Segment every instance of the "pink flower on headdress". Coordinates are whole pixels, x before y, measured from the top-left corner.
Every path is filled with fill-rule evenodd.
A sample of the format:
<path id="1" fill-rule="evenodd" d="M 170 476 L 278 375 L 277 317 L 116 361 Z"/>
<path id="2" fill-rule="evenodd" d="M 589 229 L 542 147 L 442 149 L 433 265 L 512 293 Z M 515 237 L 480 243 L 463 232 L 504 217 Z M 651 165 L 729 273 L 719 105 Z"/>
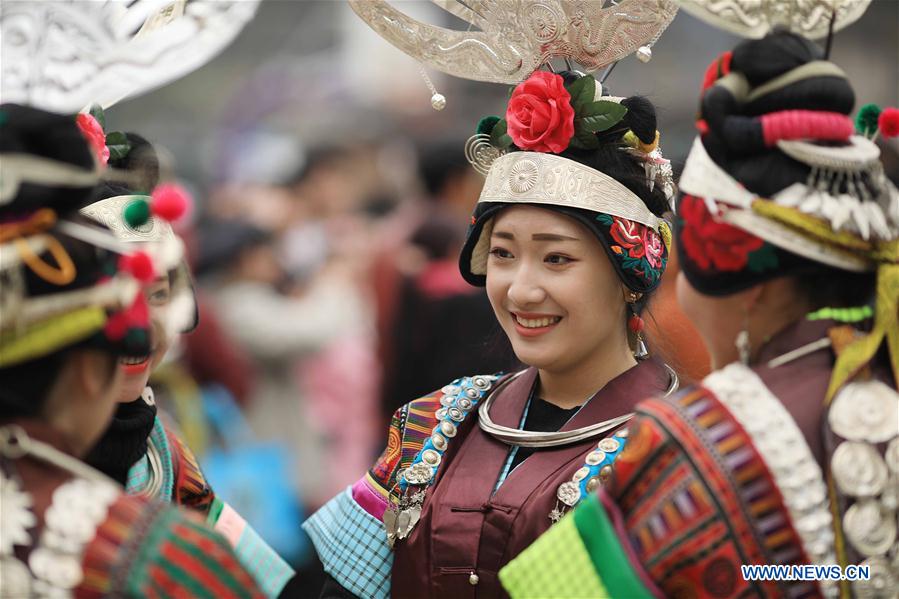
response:
<path id="1" fill-rule="evenodd" d="M 643 243 L 645 250 L 645 256 L 648 263 L 654 268 L 661 268 L 663 264 L 664 244 L 659 234 L 649 227 L 644 227 L 643 236 Z"/>
<path id="2" fill-rule="evenodd" d="M 81 113 L 76 116 L 76 123 L 87 141 L 96 154 L 100 164 L 106 165 L 110 156 L 110 152 L 106 144 L 106 136 L 100 124 L 92 114 Z"/>
<path id="3" fill-rule="evenodd" d="M 571 96 L 564 86 L 564 79 L 559 75 L 543 71 L 537 71 L 526 80 L 517 86 L 511 96 L 506 112 L 507 130 L 515 145 L 524 150 L 553 153 L 560 153 L 567 148 L 574 133 L 574 110 L 571 104 Z"/>

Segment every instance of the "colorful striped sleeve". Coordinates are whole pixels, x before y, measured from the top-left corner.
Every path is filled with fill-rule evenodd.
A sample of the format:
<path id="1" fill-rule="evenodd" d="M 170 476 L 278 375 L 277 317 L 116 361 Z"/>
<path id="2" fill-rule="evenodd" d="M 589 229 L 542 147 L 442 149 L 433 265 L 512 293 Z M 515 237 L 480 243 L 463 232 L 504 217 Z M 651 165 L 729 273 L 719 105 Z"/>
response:
<path id="1" fill-rule="evenodd" d="M 191 515 L 176 508 L 169 507 L 158 510 L 135 546 L 127 569 L 128 574 L 122 581 L 122 595 L 148 597 L 194 597 L 198 599 L 238 599 L 263 597 L 254 580 L 241 564 L 226 540 Z"/>

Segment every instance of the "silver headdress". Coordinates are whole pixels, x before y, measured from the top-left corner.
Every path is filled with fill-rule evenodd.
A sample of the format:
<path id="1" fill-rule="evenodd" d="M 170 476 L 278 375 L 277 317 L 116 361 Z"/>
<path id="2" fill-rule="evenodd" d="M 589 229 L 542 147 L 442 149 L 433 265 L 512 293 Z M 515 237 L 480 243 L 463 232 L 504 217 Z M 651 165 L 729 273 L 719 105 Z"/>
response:
<path id="1" fill-rule="evenodd" d="M 833 32 L 854 23 L 865 11 L 872 0 L 677 0 L 684 10 L 713 26 L 744 37 L 753 38 L 762 38 L 775 27 L 786 27 L 791 31 L 811 39 L 817 39 L 828 35 L 833 17 Z"/>
<path id="2" fill-rule="evenodd" d="M 349 0 L 353 10 L 383 38 L 424 65 L 461 78 L 490 82 L 517 84 L 553 58 L 564 58 L 580 64 L 586 72 L 593 72 L 640 50 L 640 59 L 646 61 L 651 54 L 649 49 L 677 14 L 677 5 L 671 0 L 431 0 L 437 5 L 480 30 L 456 31 L 419 22 L 382 0 Z"/>
<path id="3" fill-rule="evenodd" d="M 140 94 L 179 78 L 206 63 L 230 43 L 255 14 L 259 0 L 56 0 L 0 3 L 0 49 L 2 53 L 0 101 L 17 103 L 62 113 L 73 112 L 95 103 L 108 107 L 124 98 Z"/>

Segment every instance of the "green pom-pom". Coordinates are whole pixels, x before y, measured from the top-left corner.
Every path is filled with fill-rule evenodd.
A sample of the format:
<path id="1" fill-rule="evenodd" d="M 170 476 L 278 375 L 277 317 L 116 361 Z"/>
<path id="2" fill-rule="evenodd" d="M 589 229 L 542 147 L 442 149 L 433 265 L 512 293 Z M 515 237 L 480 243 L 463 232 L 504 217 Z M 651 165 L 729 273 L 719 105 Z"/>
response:
<path id="1" fill-rule="evenodd" d="M 496 116 L 486 116 L 481 119 L 478 123 L 477 128 L 477 134 L 483 134 L 490 135 L 492 131 L 496 124 L 500 121 L 500 117 Z"/>
<path id="2" fill-rule="evenodd" d="M 142 200 L 136 200 L 128 204 L 124 210 L 123 216 L 126 223 L 132 228 L 136 228 L 146 223 L 150 217 L 150 207 L 148 201 Z"/>
<path id="3" fill-rule="evenodd" d="M 855 124 L 857 132 L 863 135 L 868 136 L 875 134 L 878 129 L 878 120 L 882 109 L 877 105 L 873 103 L 868 103 L 861 107 L 855 119 Z"/>

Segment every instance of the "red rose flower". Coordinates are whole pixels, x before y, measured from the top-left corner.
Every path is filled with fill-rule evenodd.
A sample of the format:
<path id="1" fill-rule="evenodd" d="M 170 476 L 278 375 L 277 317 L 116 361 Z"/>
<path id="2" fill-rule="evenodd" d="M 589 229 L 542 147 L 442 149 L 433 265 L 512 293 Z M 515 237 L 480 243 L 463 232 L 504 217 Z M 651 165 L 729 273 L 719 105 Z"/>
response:
<path id="1" fill-rule="evenodd" d="M 702 269 L 707 270 L 711 267 L 723 272 L 733 272 L 742 270 L 748 264 L 748 254 L 763 247 L 763 240 L 736 227 L 716 220 L 708 211 L 703 200 L 686 194 L 681 200 L 678 210 L 684 222 L 680 238 L 686 253 L 694 263 Z"/>
<path id="2" fill-rule="evenodd" d="M 628 255 L 633 258 L 642 258 L 645 254 L 645 250 L 643 238 L 643 233 L 640 229 L 641 225 L 629 220 L 613 216 L 613 222 L 610 228 L 610 235 L 623 249 L 627 250 Z"/>
<path id="3" fill-rule="evenodd" d="M 660 236 L 652 229 L 648 227 L 643 227 L 643 244 L 645 251 L 645 256 L 647 261 L 653 268 L 658 269 L 662 267 L 664 251 L 664 244 Z"/>
<path id="4" fill-rule="evenodd" d="M 101 126 L 94 116 L 90 114 L 81 113 L 76 116 L 76 123 L 85 138 L 96 154 L 99 163 L 103 165 L 107 164 L 110 154 L 109 150 L 106 144 L 106 136 Z"/>
<path id="5" fill-rule="evenodd" d="M 574 110 L 570 103 L 571 96 L 564 86 L 564 79 L 559 75 L 543 71 L 537 71 L 526 80 L 517 86 L 511 96 L 506 113 L 507 133 L 520 149 L 541 152 L 560 153 L 567 148 L 574 133 Z"/>

